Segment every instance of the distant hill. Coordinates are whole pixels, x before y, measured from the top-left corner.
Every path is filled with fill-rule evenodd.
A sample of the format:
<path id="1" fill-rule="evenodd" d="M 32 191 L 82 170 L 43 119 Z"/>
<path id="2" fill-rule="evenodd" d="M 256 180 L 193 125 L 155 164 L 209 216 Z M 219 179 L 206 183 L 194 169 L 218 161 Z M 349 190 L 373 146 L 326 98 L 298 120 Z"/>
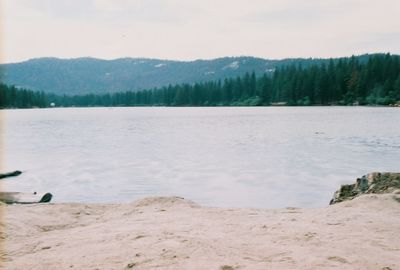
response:
<path id="1" fill-rule="evenodd" d="M 93 93 L 97 94 L 109 92 L 128 91 L 134 91 L 175 84 L 201 82 L 241 76 L 247 72 L 254 71 L 257 75 L 265 73 L 272 73 L 277 67 L 294 63 L 301 64 L 304 68 L 308 65 L 328 61 L 324 59 L 294 59 L 272 60 L 250 57 L 225 57 L 211 60 L 179 61 L 139 58 L 124 58 L 112 60 L 104 60 L 92 58 L 61 59 L 55 58 L 41 58 L 33 59 L 19 63 L 5 64 L 0 65 L 2 76 L 1 81 L 6 84 L 24 88 L 58 94 L 82 94 Z M 367 58 L 368 54 L 360 57 Z"/>

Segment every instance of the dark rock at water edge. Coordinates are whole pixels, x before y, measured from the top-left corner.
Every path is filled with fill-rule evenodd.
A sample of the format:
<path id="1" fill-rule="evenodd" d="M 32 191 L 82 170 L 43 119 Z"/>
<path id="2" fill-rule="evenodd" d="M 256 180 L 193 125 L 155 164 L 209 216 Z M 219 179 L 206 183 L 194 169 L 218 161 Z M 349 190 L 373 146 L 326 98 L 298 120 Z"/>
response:
<path id="1" fill-rule="evenodd" d="M 381 173 L 377 172 L 373 172 L 363 176 L 357 179 L 355 184 L 345 185 L 341 185 L 340 189 L 335 192 L 330 204 L 333 204 L 352 199 L 360 195 L 373 193 L 376 194 L 391 193 L 396 190 L 400 189 L 400 173 L 393 173 L 387 172 Z"/>

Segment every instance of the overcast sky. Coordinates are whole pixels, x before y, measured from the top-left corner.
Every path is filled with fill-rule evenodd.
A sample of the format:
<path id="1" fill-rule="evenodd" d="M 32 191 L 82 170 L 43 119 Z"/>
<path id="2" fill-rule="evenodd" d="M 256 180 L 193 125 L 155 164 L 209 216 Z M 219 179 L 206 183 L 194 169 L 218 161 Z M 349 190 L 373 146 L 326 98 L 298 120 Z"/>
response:
<path id="1" fill-rule="evenodd" d="M 400 54 L 400 0 L 249 0 L 245 1 L 224 0 L 24 0 L 1 0 L 1 44 L 2 62 L 17 62 L 31 58 L 48 56 L 71 58 L 88 56 L 109 59 L 124 57 L 145 57 L 180 60 L 208 59 L 226 56 L 239 56 L 244 55 L 275 59 L 293 57 L 334 57 L 371 52 L 388 52 Z"/>

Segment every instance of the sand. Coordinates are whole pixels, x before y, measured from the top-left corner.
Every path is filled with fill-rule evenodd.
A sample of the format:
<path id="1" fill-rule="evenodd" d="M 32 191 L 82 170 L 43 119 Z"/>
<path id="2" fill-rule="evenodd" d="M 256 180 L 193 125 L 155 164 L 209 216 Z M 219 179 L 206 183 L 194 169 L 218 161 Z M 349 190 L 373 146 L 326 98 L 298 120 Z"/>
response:
<path id="1" fill-rule="evenodd" d="M 281 209 L 236 209 L 202 207 L 190 201 L 175 197 L 166 197 L 149 198 L 128 204 L 58 204 L 12 205 L 2 206 L 5 213 L 2 224 L 4 247 L 2 255 L 4 269 L 225 269 L 400 269 L 400 201 L 395 200 L 395 194 L 383 195 L 363 195 L 353 200 L 318 209 L 285 208 Z"/>

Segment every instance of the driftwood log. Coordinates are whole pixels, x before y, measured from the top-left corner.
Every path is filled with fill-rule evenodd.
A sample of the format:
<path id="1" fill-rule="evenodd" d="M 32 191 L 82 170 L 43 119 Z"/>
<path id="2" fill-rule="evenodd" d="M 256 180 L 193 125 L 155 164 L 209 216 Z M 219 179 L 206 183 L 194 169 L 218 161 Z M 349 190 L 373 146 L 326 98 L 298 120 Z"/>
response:
<path id="1" fill-rule="evenodd" d="M 22 204 L 43 203 L 50 202 L 52 198 L 52 194 L 50 193 L 39 193 L 35 192 L 31 193 L 15 192 L 0 192 L 0 201 L 4 203 L 9 204 L 17 203 Z"/>
<path id="2" fill-rule="evenodd" d="M 15 171 L 6 173 L 0 173 L 0 179 L 3 179 L 4 178 L 17 176 L 21 174 L 22 174 L 22 172 L 18 170 Z"/>
<path id="3" fill-rule="evenodd" d="M 18 203 L 22 204 L 43 203 L 50 202 L 52 198 L 52 194 L 50 193 L 39 193 L 35 192 L 31 193 L 17 192 L 0 192 L 0 202 L 8 204 Z M 22 172 L 18 170 L 15 171 L 6 173 L 1 173 L 0 175 L 0 179 L 6 178 L 9 177 L 14 177 L 20 175 Z"/>

